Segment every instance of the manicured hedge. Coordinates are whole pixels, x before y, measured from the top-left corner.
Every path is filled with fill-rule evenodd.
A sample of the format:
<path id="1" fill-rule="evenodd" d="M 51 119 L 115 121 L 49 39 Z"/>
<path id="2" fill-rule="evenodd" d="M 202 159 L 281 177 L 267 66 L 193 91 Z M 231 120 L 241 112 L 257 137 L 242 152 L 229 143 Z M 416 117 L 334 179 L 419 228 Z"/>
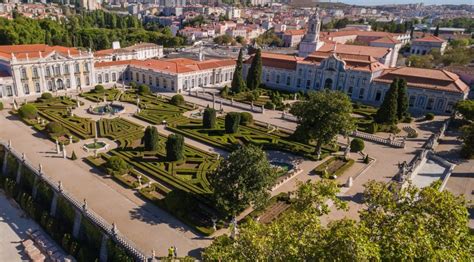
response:
<path id="1" fill-rule="evenodd" d="M 203 115 L 203 127 L 206 128 L 210 129 L 215 128 L 216 124 L 216 110 L 208 107 L 208 108 L 205 109 Z"/>
<path id="2" fill-rule="evenodd" d="M 25 119 L 35 119 L 38 115 L 38 110 L 35 105 L 31 104 L 27 104 L 23 105 L 19 108 L 18 112 L 20 116 L 21 117 Z"/>
<path id="3" fill-rule="evenodd" d="M 230 134 L 234 134 L 238 132 L 239 129 L 240 119 L 241 116 L 240 113 L 234 112 L 229 112 L 225 117 L 225 127 L 226 133 Z"/>
<path id="4" fill-rule="evenodd" d="M 171 134 L 170 136 L 169 134 L 166 144 L 166 154 L 168 161 L 177 161 L 183 159 L 184 155 L 183 153 L 184 147 L 184 139 L 182 135 L 178 134 Z"/>

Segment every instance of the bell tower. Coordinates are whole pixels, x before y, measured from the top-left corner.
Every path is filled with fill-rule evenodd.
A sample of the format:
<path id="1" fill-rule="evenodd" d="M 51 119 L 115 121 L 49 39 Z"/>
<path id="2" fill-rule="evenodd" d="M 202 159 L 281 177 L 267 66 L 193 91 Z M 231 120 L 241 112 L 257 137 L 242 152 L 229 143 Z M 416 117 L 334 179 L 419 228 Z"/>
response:
<path id="1" fill-rule="evenodd" d="M 311 16 L 311 17 L 308 22 L 307 31 L 301 43 L 300 44 L 299 49 L 298 56 L 302 57 L 306 57 L 310 54 L 318 50 L 324 43 L 319 41 L 319 38 L 321 23 L 318 12 L 315 15 Z"/>

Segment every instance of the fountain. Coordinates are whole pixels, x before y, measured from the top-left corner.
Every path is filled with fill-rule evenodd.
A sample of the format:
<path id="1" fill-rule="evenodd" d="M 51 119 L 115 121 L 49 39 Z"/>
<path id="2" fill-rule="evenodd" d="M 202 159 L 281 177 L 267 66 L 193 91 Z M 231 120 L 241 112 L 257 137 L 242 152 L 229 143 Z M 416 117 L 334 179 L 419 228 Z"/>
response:
<path id="1" fill-rule="evenodd" d="M 120 105 L 116 105 L 112 103 L 107 103 L 109 104 L 101 105 L 94 107 L 91 106 L 88 111 L 92 114 L 99 115 L 111 114 L 113 115 L 121 113 L 125 110 L 124 106 Z"/>

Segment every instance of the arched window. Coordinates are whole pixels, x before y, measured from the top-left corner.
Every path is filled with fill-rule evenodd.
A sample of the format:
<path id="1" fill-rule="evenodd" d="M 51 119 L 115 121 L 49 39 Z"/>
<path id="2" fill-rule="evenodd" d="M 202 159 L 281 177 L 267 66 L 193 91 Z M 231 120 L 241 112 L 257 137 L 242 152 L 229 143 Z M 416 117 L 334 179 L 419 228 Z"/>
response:
<path id="1" fill-rule="evenodd" d="M 109 74 L 107 73 L 105 73 L 105 82 L 108 83 L 109 81 Z"/>
<path id="2" fill-rule="evenodd" d="M 51 91 L 53 90 L 53 85 L 52 81 L 48 81 L 48 90 Z"/>
<path id="3" fill-rule="evenodd" d="M 71 84 L 69 79 L 66 79 L 66 87 L 67 89 L 71 88 Z"/>
<path id="4" fill-rule="evenodd" d="M 325 80 L 325 83 L 324 88 L 327 89 L 332 89 L 333 81 L 331 78 L 329 78 Z"/>
<path id="5" fill-rule="evenodd" d="M 112 81 L 115 81 L 113 82 L 117 81 L 116 73 L 114 71 L 112 74 Z"/>
<path id="6" fill-rule="evenodd" d="M 29 87 L 30 86 L 26 83 L 23 84 L 24 94 L 27 94 L 27 96 L 30 92 Z"/>
<path id="7" fill-rule="evenodd" d="M 87 86 L 90 85 L 90 80 L 88 76 L 85 77 L 85 82 Z"/>
<path id="8" fill-rule="evenodd" d="M 353 92 L 353 86 L 350 86 L 347 93 L 349 97 L 351 97 Z"/>
<path id="9" fill-rule="evenodd" d="M 98 76 L 98 83 L 102 83 L 102 76 L 100 73 Z"/>
<path id="10" fill-rule="evenodd" d="M 363 99 L 364 97 L 365 89 L 363 88 L 362 87 L 359 91 L 359 99 Z"/>
<path id="11" fill-rule="evenodd" d="M 21 79 L 23 80 L 27 79 L 27 75 L 26 70 L 27 69 L 23 68 L 21 70 Z"/>
<path id="12" fill-rule="evenodd" d="M 41 83 L 37 82 L 35 84 L 35 91 L 36 93 L 40 93 L 41 91 L 40 84 Z"/>

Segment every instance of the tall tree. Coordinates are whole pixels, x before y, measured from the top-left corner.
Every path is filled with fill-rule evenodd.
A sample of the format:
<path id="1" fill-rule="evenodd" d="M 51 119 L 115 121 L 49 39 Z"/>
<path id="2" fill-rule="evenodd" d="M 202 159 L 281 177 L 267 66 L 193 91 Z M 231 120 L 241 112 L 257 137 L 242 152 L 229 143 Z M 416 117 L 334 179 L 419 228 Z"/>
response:
<path id="1" fill-rule="evenodd" d="M 251 90 L 253 90 L 259 87 L 261 82 L 262 70 L 262 65 L 261 50 L 259 49 L 258 48 L 255 54 L 252 59 L 252 62 L 247 75 L 247 87 Z"/>
<path id="2" fill-rule="evenodd" d="M 398 82 L 398 88 L 397 107 L 397 111 L 398 119 L 401 120 L 408 115 L 408 110 L 409 104 L 407 90 L 407 83 L 405 79 L 401 78 L 400 78 Z"/>
<path id="3" fill-rule="evenodd" d="M 437 37 L 439 36 L 439 27 L 440 29 L 439 25 L 437 25 L 435 31 L 434 32 L 434 36 L 438 36 Z"/>
<path id="4" fill-rule="evenodd" d="M 216 127 L 217 120 L 216 119 L 216 110 L 208 107 L 204 109 L 203 116 L 203 127 L 205 128 L 212 129 Z"/>
<path id="5" fill-rule="evenodd" d="M 143 136 L 142 140 L 146 151 L 157 151 L 159 148 L 159 135 L 156 127 L 154 126 L 148 126 L 145 130 L 144 136 Z"/>
<path id="6" fill-rule="evenodd" d="M 166 155 L 168 160 L 171 161 L 178 161 L 183 159 L 184 157 L 184 139 L 182 135 L 178 134 L 170 134 L 166 142 Z"/>
<path id="7" fill-rule="evenodd" d="M 471 123 L 471 124 L 463 126 L 461 129 L 462 133 L 460 138 L 464 143 L 461 151 L 461 155 L 466 158 L 469 159 L 473 157 L 474 155 L 474 123 Z"/>
<path id="8" fill-rule="evenodd" d="M 351 116 L 352 108 L 351 102 L 347 95 L 341 92 L 327 90 L 317 92 L 312 92 L 308 93 L 309 99 L 295 103 L 289 111 L 298 118 L 298 125 L 295 132 L 307 139 L 315 140 L 317 144 L 316 148 L 316 152 L 319 160 L 321 153 L 322 145 L 331 143 L 337 134 L 347 134 L 354 129 L 354 121 Z"/>
<path id="9" fill-rule="evenodd" d="M 458 102 L 455 107 L 458 112 L 462 114 L 462 115 L 465 119 L 470 121 L 474 121 L 474 100 L 464 100 Z"/>
<path id="10" fill-rule="evenodd" d="M 247 145 L 239 148 L 231 153 L 228 158 L 221 162 L 214 175 L 211 177 L 210 182 L 214 189 L 214 197 L 217 207 L 231 216 L 235 216 L 240 212 L 250 205 L 260 206 L 265 203 L 269 196 L 269 190 L 274 183 L 276 178 L 276 174 L 270 164 L 264 151 L 258 147 L 253 145 Z"/>
<path id="11" fill-rule="evenodd" d="M 384 97 L 384 99 L 376 114 L 375 119 L 378 123 L 382 123 L 393 124 L 397 123 L 398 119 L 398 85 L 399 79 L 395 78 L 390 86 L 389 90 L 387 92 Z"/>
<path id="12" fill-rule="evenodd" d="M 243 79 L 242 73 L 243 67 L 243 49 L 240 49 L 237 62 L 236 61 L 236 66 L 233 77 L 231 85 L 231 89 L 233 93 L 238 93 L 244 90 L 245 90 L 245 82 Z"/>

